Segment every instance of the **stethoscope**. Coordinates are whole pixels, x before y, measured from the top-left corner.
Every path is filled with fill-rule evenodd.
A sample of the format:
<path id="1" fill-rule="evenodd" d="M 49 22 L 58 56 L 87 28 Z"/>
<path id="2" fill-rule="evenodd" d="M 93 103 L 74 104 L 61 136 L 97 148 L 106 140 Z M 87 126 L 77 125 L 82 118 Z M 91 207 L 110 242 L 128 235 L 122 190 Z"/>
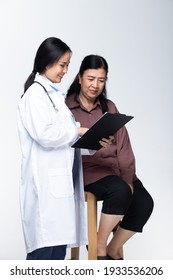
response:
<path id="1" fill-rule="evenodd" d="M 42 84 L 37 81 L 35 81 L 33 82 L 38 84 L 43 88 L 47 95 L 49 99 L 52 104 L 55 111 L 56 112 L 58 112 L 59 111 L 56 106 L 55 104 L 49 95 L 47 90 L 46 89 Z M 57 91 L 57 89 L 53 88 L 53 89 Z"/>
<path id="2" fill-rule="evenodd" d="M 34 83 L 37 83 L 43 88 L 47 95 L 50 101 L 51 102 L 56 113 L 59 111 L 55 104 L 49 95 L 47 90 L 46 89 L 42 84 L 37 81 L 34 81 Z M 72 120 L 76 127 L 76 121 L 73 114 L 72 113 L 67 106 L 67 110 L 69 111 L 70 116 Z M 55 91 L 58 91 L 56 88 L 50 85 Z"/>

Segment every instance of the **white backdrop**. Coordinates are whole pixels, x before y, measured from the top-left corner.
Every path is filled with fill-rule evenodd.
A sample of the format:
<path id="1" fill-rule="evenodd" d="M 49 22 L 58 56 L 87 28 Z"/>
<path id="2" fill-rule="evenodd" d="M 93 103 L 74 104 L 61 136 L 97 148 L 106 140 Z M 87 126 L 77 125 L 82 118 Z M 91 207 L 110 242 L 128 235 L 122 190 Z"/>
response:
<path id="1" fill-rule="evenodd" d="M 39 45 L 46 38 L 52 36 L 59 37 L 67 43 L 73 51 L 69 72 L 64 79 L 60 88 L 65 91 L 78 71 L 79 65 L 84 56 L 90 54 L 96 54 L 103 55 L 109 63 L 108 88 L 108 97 L 114 101 L 122 113 L 131 114 L 135 118 L 127 125 L 137 162 L 137 173 L 140 178 L 153 197 L 155 202 L 154 211 L 142 234 L 135 235 L 124 247 L 126 259 L 151 259 L 155 260 L 162 259 L 168 260 L 173 259 L 173 247 L 172 243 L 173 231 L 172 215 L 173 211 L 173 137 L 172 124 L 173 114 L 171 109 L 173 102 L 172 92 L 173 88 L 173 15 L 173 0 L 65 0 L 61 1 L 55 0 L 44 1 L 40 0 L 0 0 L 0 74 L 1 83 L 0 100 L 0 128 L 1 132 L 0 145 L 0 260 L 20 260 L 25 258 L 25 249 L 20 218 L 19 199 L 20 155 L 16 121 L 16 108 L 23 90 L 23 85 L 33 66 L 34 56 Z M 81 259 L 86 259 L 86 251 L 84 247 L 81 251 Z"/>

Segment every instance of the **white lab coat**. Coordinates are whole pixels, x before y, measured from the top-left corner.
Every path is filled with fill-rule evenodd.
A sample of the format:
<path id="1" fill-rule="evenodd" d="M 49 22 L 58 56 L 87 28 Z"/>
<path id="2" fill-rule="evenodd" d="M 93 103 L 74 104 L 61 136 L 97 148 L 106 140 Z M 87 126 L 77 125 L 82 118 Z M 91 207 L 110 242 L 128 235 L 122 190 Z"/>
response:
<path id="1" fill-rule="evenodd" d="M 71 247 L 87 244 L 87 237 L 84 196 L 81 158 L 78 153 L 79 166 L 74 179 L 75 183 L 74 185 L 72 172 L 74 156 L 74 150 L 70 145 L 78 138 L 76 124 L 71 113 L 64 102 L 64 97 L 61 92 L 56 92 L 51 88 L 50 84 L 55 85 L 42 76 L 37 74 L 35 80 L 39 82 L 45 87 L 59 112 L 55 111 L 49 98 L 44 90 L 39 84 L 35 83 L 28 89 L 22 98 L 18 107 L 17 115 L 18 119 L 18 127 L 22 153 L 20 197 L 22 222 L 27 253 L 42 247 L 66 244 Z"/>

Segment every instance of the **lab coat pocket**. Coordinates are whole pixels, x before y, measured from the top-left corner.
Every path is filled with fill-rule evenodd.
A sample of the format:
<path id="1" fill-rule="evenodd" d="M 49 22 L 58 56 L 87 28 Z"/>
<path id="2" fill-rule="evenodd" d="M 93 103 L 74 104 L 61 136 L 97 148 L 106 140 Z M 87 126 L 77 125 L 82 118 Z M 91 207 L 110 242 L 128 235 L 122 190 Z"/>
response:
<path id="1" fill-rule="evenodd" d="M 48 172 L 49 179 L 49 183 L 50 191 L 53 196 L 57 198 L 69 197 L 73 195 L 74 191 L 72 177 L 71 172 L 64 168 L 55 168 L 53 169 L 49 169 L 49 174 Z"/>

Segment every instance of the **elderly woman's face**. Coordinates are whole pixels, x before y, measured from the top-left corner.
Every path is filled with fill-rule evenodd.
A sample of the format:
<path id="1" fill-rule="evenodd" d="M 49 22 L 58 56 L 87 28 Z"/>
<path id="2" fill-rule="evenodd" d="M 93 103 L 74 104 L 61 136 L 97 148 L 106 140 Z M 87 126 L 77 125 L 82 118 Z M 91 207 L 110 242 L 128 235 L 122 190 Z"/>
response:
<path id="1" fill-rule="evenodd" d="M 87 99 L 94 102 L 95 100 L 101 93 L 102 92 L 106 82 L 107 77 L 106 75 L 106 71 L 102 68 L 98 68 L 100 69 L 89 69 L 85 71 L 84 72 L 82 77 L 79 76 L 79 82 L 81 86 L 81 90 L 80 95 L 81 95 Z"/>

